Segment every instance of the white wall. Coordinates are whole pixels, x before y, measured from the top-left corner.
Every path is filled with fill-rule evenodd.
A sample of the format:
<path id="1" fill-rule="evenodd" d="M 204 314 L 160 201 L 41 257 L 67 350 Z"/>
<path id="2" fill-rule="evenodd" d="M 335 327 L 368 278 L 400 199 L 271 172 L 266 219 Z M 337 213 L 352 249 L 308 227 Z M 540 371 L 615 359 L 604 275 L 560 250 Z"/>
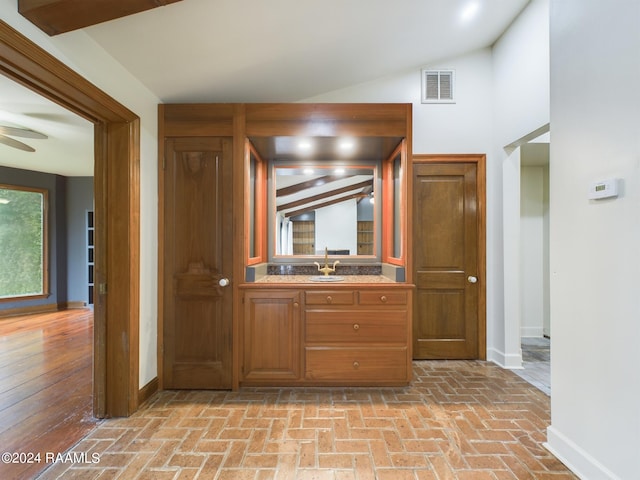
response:
<path id="1" fill-rule="evenodd" d="M 507 209 L 520 203 L 519 170 L 514 171 L 513 147 L 518 146 L 533 132 L 543 129 L 549 122 L 549 59 L 548 18 L 549 0 L 533 0 L 495 44 L 493 50 L 493 110 L 494 127 L 495 177 L 503 179 L 496 183 L 504 189 L 495 195 L 496 200 Z M 503 216 L 507 224 L 496 223 L 493 227 L 497 253 L 505 251 L 504 264 L 501 256 L 497 255 L 498 268 L 504 272 L 504 279 L 496 273 L 496 287 L 500 292 L 500 298 L 504 303 L 502 311 L 498 304 L 495 309 L 504 313 L 494 319 L 493 330 L 488 331 L 488 358 L 506 367 L 517 368 L 521 365 L 520 328 L 520 245 L 519 212 Z M 502 169 L 513 174 L 508 178 L 502 178 Z"/>
<path id="2" fill-rule="evenodd" d="M 640 303 L 638 275 L 640 271 L 640 91 L 640 3 L 636 0 L 620 0 L 614 3 L 604 0 L 551 0 L 551 118 L 552 132 L 550 174 L 551 241 L 552 383 L 552 426 L 547 430 L 550 449 L 585 479 L 636 479 L 640 470 Z M 588 201 L 586 190 L 591 181 L 618 176 L 625 183 L 621 196 L 614 200 Z"/>
<path id="3" fill-rule="evenodd" d="M 483 49 L 467 55 L 450 59 L 442 62 L 422 66 L 437 69 L 454 68 L 456 72 L 456 104 L 421 104 L 420 66 L 395 75 L 306 99 L 305 102 L 388 102 L 413 103 L 413 153 L 484 153 L 490 151 L 492 134 L 491 97 L 492 88 L 491 49 Z"/>
<path id="4" fill-rule="evenodd" d="M 324 254 L 325 248 L 331 250 L 348 249 L 351 255 L 357 254 L 357 207 L 356 200 L 352 199 L 341 203 L 317 209 L 315 212 L 316 251 Z"/>
<path id="5" fill-rule="evenodd" d="M 144 386 L 157 375 L 157 157 L 157 104 L 161 102 L 88 36 L 82 31 L 72 32 L 50 38 L 18 13 L 15 0 L 0 0 L 0 18 L 7 23 L 138 115 L 141 120 L 141 193 L 141 237 L 140 266 L 141 274 L 140 299 L 140 386 Z"/>
<path id="6" fill-rule="evenodd" d="M 539 337 L 543 335 L 550 336 L 549 274 L 549 144 L 548 139 L 522 145 L 522 156 L 520 208 L 520 293 L 520 333 L 522 337 Z"/>
<path id="7" fill-rule="evenodd" d="M 521 148 L 517 146 L 504 161 L 502 167 L 502 187 L 504 202 L 502 207 L 503 253 L 504 293 L 502 297 L 504 308 L 504 317 L 497 319 L 494 325 L 494 330 L 490 333 L 494 341 L 488 348 L 488 359 L 508 368 L 517 369 L 522 368 L 522 358 L 520 328 L 521 322 L 521 297 L 522 291 L 519 287 L 521 279 L 521 240 L 520 221 L 521 215 L 520 208 Z"/>
<path id="8" fill-rule="evenodd" d="M 545 166 L 530 166 L 522 165 L 521 172 L 520 232 L 521 288 L 521 318 L 520 333 L 522 337 L 543 337 L 545 309 L 544 253 L 545 237 L 544 219 L 545 203 L 544 192 Z M 523 147 L 523 158 L 526 150 Z"/>
<path id="9" fill-rule="evenodd" d="M 545 202 L 543 216 L 544 241 L 543 250 L 543 306 L 544 310 L 543 315 L 543 334 L 548 337 L 551 337 L 550 308 L 550 197 L 549 199 L 550 191 L 550 169 L 548 164 L 543 172 L 543 198 Z"/>
<path id="10" fill-rule="evenodd" d="M 497 145 L 502 149 L 549 122 L 549 0 L 533 0 L 496 43 L 493 49 L 493 64 L 494 68 L 493 87 L 495 94 L 495 102 L 493 110 Z"/>

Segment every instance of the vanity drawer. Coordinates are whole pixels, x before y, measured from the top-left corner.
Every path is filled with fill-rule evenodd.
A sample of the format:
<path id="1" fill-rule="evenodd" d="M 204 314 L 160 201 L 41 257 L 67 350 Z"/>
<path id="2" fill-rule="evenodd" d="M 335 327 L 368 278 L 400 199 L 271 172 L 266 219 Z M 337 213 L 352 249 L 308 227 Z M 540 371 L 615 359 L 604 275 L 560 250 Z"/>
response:
<path id="1" fill-rule="evenodd" d="M 407 292 L 403 291 L 386 291 L 383 290 L 379 291 L 359 291 L 359 303 L 362 305 L 407 305 Z"/>
<path id="2" fill-rule="evenodd" d="M 347 311 L 308 310 L 305 314 L 305 341 L 311 343 L 407 343 L 407 324 L 405 311 L 382 311 L 384 312 L 361 310 Z"/>
<path id="3" fill-rule="evenodd" d="M 333 290 L 331 291 L 309 291 L 305 292 L 305 300 L 307 305 L 353 305 L 355 302 L 355 292 L 348 290 Z"/>
<path id="4" fill-rule="evenodd" d="M 306 379 L 320 381 L 324 380 L 337 381 L 346 381 L 370 383 L 390 381 L 402 381 L 407 379 L 407 351 L 405 347 L 385 348 L 321 348 L 307 347 L 305 352 L 306 360 L 306 366 L 305 375 Z"/>

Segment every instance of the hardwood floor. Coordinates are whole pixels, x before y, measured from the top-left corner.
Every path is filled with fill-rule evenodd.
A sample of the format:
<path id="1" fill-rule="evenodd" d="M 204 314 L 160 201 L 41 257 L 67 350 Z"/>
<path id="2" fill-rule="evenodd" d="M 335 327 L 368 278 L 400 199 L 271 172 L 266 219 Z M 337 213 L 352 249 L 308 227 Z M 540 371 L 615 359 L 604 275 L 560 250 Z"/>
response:
<path id="1" fill-rule="evenodd" d="M 3 456 L 0 465 L 0 479 L 24 479 L 33 478 L 48 466 L 47 453 L 56 455 L 65 452 L 94 428 L 99 421 L 92 416 L 93 311 L 82 309 L 0 319 L 0 452 Z M 7 461 L 6 452 L 14 454 L 15 463 Z M 34 454 L 31 463 L 24 462 L 30 458 L 19 454 Z"/>

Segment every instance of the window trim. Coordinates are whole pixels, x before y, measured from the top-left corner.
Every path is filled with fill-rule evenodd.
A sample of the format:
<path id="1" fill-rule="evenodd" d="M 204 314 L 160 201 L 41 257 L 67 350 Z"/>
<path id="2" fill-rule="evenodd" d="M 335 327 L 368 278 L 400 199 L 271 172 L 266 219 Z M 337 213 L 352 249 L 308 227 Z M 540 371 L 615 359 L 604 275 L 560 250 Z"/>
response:
<path id="1" fill-rule="evenodd" d="M 50 291 L 49 272 L 49 193 L 48 189 L 43 188 L 4 184 L 0 184 L 0 189 L 15 190 L 43 194 L 42 223 L 42 293 L 30 295 L 23 295 L 7 297 L 0 297 L 0 303 L 19 302 L 42 299 L 47 298 L 51 295 Z"/>

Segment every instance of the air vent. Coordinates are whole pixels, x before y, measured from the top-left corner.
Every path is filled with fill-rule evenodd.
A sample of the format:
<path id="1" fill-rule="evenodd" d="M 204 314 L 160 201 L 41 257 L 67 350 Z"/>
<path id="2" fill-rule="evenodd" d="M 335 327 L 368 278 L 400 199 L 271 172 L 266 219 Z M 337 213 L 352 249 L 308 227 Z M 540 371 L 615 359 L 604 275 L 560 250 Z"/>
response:
<path id="1" fill-rule="evenodd" d="M 455 70 L 422 70 L 422 71 L 422 103 L 454 103 L 454 92 Z"/>

